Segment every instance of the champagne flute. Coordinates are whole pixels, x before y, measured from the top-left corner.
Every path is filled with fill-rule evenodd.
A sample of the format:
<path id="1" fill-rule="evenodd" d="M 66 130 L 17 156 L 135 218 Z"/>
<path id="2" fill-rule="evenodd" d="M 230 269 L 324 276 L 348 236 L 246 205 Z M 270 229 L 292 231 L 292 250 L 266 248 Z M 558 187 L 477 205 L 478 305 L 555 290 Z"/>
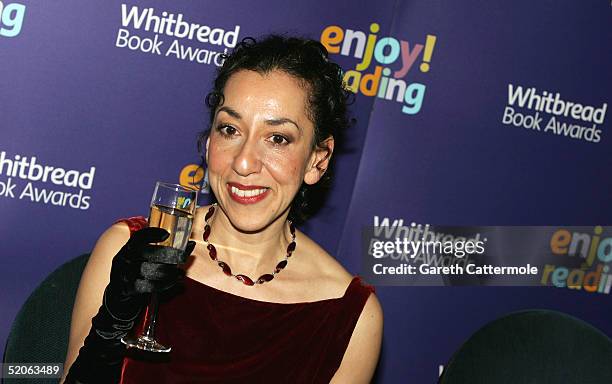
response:
<path id="1" fill-rule="evenodd" d="M 156 245 L 172 247 L 181 250 L 185 250 L 190 237 L 198 192 L 197 190 L 184 187 L 180 185 L 161 182 L 157 182 L 150 205 L 149 226 L 162 228 L 169 232 L 171 236 Z M 121 340 L 126 346 L 152 352 L 171 352 L 171 347 L 162 345 L 155 338 L 155 327 L 157 322 L 158 302 L 158 295 L 152 292 L 149 304 L 146 310 L 144 324 L 144 332 L 138 336 L 125 336 Z M 178 264 L 186 260 L 177 260 Z"/>

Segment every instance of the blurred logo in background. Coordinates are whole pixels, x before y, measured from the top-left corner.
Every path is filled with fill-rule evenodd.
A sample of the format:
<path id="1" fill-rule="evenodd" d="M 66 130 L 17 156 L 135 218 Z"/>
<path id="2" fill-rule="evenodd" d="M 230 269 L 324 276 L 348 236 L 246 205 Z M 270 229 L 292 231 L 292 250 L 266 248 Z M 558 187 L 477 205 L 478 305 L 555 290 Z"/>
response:
<path id="1" fill-rule="evenodd" d="M 179 177 L 179 184 L 187 188 L 190 188 L 196 190 L 200 190 L 201 188 L 201 193 L 208 194 L 209 192 L 207 173 L 203 167 L 197 164 L 189 164 L 182 168 Z"/>
<path id="2" fill-rule="evenodd" d="M 151 7 L 141 7 L 134 5 L 121 4 L 121 27 L 118 31 L 115 44 L 116 48 L 126 48 L 133 51 L 167 57 L 173 57 L 180 60 L 209 65 L 221 66 L 229 48 L 235 47 L 240 33 L 240 25 L 235 25 L 230 29 L 214 27 L 194 21 L 182 13 L 163 10 L 157 10 Z"/>
<path id="3" fill-rule="evenodd" d="M 0 198 L 15 199 L 35 203 L 84 210 L 89 209 L 96 168 L 92 166 L 87 170 L 67 169 L 42 162 L 35 156 L 25 156 L 17 153 L 12 157 L 5 151 L 0 151 Z"/>
<path id="4" fill-rule="evenodd" d="M 4 5 L 2 1 L 0 1 L 0 36 L 7 37 L 15 37 L 20 34 L 24 18 L 26 7 L 25 5 L 17 3 L 12 3 Z"/>
<path id="5" fill-rule="evenodd" d="M 534 87 L 524 87 L 520 85 L 508 84 L 508 100 L 503 113 L 502 124 L 526 129 L 532 132 L 539 132 L 595 143 L 601 142 L 602 132 L 601 128 L 605 121 L 607 110 L 607 103 L 592 105 L 569 100 L 565 98 L 558 92 L 547 90 L 540 91 Z"/>
<path id="6" fill-rule="evenodd" d="M 401 103 L 401 112 L 410 115 L 414 115 L 420 112 L 425 94 L 426 84 L 408 80 L 412 77 L 419 77 L 418 73 L 426 74 L 432 69 L 432 58 L 436 44 L 437 36 L 428 34 L 417 43 L 413 40 L 409 41 L 391 36 L 379 37 L 380 25 L 372 22 L 368 32 L 343 28 L 337 25 L 327 26 L 321 33 L 320 41 L 330 53 L 355 58 L 361 60 L 354 69 L 344 72 L 343 77 L 348 89 L 355 93 Z M 410 72 L 414 67 L 419 70 Z"/>

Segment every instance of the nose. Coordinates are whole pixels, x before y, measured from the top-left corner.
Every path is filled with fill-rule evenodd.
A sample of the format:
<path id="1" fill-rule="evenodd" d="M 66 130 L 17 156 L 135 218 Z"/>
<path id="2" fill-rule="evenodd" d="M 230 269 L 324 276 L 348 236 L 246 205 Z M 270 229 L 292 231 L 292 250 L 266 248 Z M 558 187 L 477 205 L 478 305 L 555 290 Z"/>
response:
<path id="1" fill-rule="evenodd" d="M 260 155 L 258 152 L 257 144 L 253 137 L 243 142 L 241 146 L 238 149 L 232 165 L 234 171 L 238 174 L 245 177 L 253 173 L 257 173 L 261 171 L 261 162 Z"/>

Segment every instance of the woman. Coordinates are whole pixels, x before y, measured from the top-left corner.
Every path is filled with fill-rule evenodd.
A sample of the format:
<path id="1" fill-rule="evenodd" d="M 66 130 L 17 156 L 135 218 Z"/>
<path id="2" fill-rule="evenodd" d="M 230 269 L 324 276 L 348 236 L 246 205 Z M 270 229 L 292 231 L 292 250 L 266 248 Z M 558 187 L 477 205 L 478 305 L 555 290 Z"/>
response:
<path id="1" fill-rule="evenodd" d="M 211 130 L 202 136 L 200 143 L 205 146 L 210 185 L 217 204 L 198 208 L 188 249 L 189 261 L 182 270 L 173 266 L 144 261 L 143 253 L 166 257 L 173 250 L 149 245 L 166 237 L 166 231 L 144 227 L 142 218 L 115 224 L 104 233 L 95 246 L 80 285 L 73 315 L 66 370 L 72 365 L 67 382 L 245 382 L 369 383 L 378 359 L 382 334 L 382 309 L 371 289 L 352 276 L 331 256 L 294 226 L 315 209 L 316 187 L 326 179 L 336 139 L 347 125 L 346 108 L 347 92 L 343 89 L 341 69 L 327 59 L 327 51 L 318 41 L 272 36 L 258 42 L 246 38 L 223 63 L 207 101 L 211 111 Z M 146 301 L 144 293 L 154 291 L 165 292 L 166 300 L 161 303 L 156 337 L 174 348 L 157 363 L 127 353 L 118 340 L 131 330 Z"/>

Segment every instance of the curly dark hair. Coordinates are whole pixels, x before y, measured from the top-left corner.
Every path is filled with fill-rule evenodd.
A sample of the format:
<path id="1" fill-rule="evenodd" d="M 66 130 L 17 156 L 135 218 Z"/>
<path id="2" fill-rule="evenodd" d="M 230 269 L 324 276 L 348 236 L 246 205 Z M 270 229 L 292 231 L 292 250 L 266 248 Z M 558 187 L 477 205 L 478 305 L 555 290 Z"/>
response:
<path id="1" fill-rule="evenodd" d="M 352 103 L 353 93 L 346 89 L 343 79 L 343 71 L 339 65 L 329 60 L 327 49 L 318 41 L 306 38 L 294 37 L 272 34 L 258 41 L 251 37 L 244 38 L 234 49 L 230 55 L 224 55 L 224 64 L 218 69 L 213 89 L 206 97 L 206 103 L 210 111 L 209 127 L 199 135 L 198 150 L 203 154 L 205 143 L 215 116 L 216 109 L 224 103 L 223 91 L 227 81 L 235 73 L 242 70 L 249 70 L 264 74 L 277 70 L 283 71 L 300 81 L 308 92 L 307 114 L 314 126 L 314 136 L 311 148 L 323 147 L 323 142 L 332 135 L 337 148 L 342 142 L 341 136 L 354 121 L 349 117 L 348 105 Z M 291 204 L 288 218 L 298 225 L 306 220 L 320 209 L 331 184 L 334 159 L 333 155 L 329 165 L 321 180 L 314 185 L 302 184 Z"/>

